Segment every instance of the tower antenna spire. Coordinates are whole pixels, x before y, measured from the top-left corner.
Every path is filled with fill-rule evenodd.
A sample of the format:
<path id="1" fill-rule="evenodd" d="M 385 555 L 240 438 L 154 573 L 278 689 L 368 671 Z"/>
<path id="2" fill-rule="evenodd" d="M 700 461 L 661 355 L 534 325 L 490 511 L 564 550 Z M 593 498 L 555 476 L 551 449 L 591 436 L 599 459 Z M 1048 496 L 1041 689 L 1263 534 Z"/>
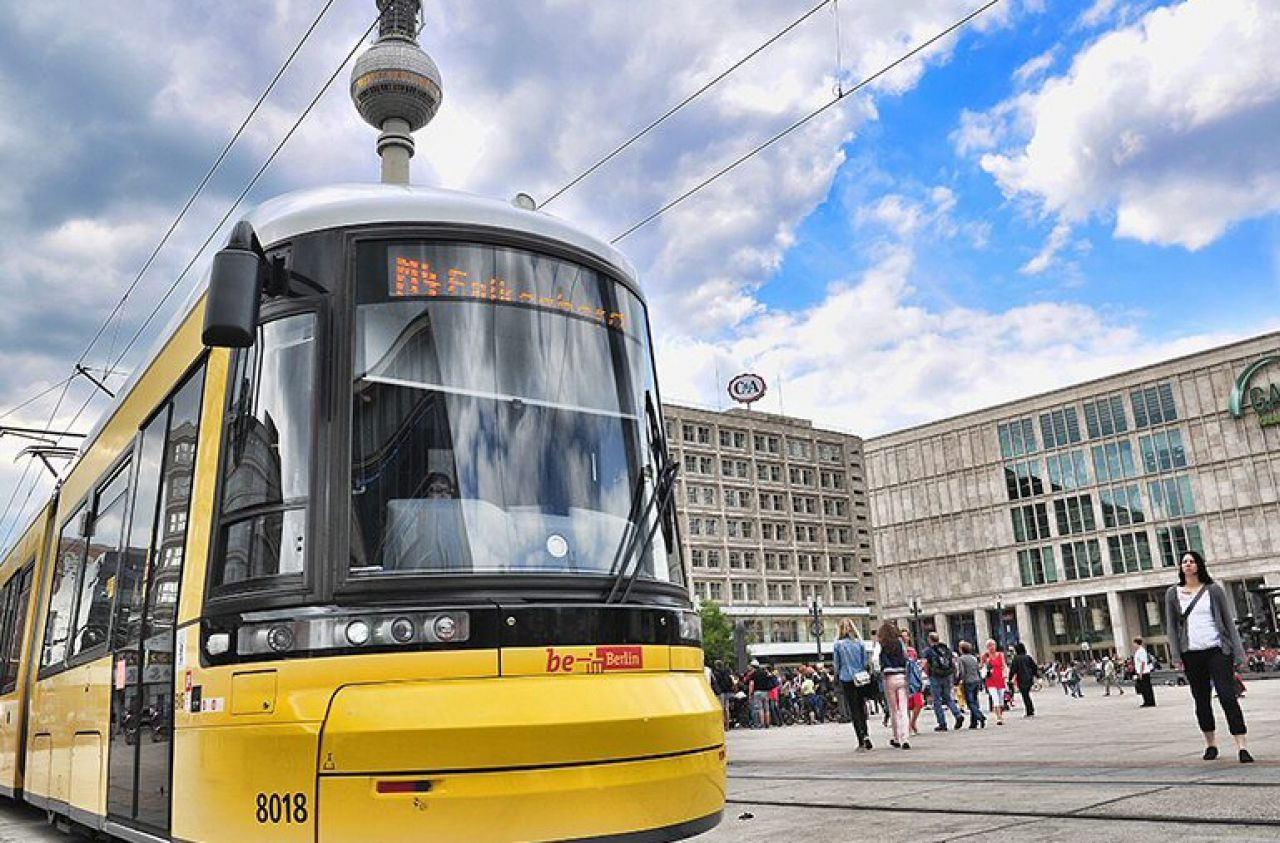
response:
<path id="1" fill-rule="evenodd" d="M 422 27 L 420 0 L 377 0 L 380 17 L 377 41 L 357 60 L 352 73 L 350 93 L 357 110 L 365 121 L 380 131 L 376 147 L 381 159 L 381 182 L 389 184 L 409 184 L 409 164 L 415 148 L 412 133 L 423 127 L 435 116 L 442 99 L 441 77 L 437 66 L 418 44 L 417 36 Z"/>

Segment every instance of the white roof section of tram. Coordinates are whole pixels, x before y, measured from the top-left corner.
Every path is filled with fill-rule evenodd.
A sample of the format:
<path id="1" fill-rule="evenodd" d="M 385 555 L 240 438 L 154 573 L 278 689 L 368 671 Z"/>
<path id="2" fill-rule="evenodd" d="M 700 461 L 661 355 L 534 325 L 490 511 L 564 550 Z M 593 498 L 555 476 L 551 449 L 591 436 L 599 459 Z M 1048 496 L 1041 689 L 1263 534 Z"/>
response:
<path id="1" fill-rule="evenodd" d="M 597 256 L 620 272 L 633 287 L 638 287 L 637 275 L 629 261 L 613 246 L 549 214 L 518 208 L 506 202 L 461 192 L 434 188 L 387 184 L 342 184 L 298 191 L 267 200 L 247 217 L 265 249 L 300 234 L 342 227 L 390 223 L 438 223 L 475 226 L 516 231 L 569 245 Z"/>

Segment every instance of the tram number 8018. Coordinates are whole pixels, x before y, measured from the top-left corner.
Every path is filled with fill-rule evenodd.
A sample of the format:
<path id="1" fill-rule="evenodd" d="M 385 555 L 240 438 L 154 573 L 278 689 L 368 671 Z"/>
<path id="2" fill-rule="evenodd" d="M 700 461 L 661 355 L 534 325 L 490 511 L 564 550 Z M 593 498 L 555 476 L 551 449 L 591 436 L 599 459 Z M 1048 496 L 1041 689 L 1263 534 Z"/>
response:
<path id="1" fill-rule="evenodd" d="M 303 793 L 277 793 L 268 794 L 259 792 L 256 798 L 256 819 L 261 824 L 278 824 L 282 822 L 302 824 L 308 822 L 307 796 Z"/>

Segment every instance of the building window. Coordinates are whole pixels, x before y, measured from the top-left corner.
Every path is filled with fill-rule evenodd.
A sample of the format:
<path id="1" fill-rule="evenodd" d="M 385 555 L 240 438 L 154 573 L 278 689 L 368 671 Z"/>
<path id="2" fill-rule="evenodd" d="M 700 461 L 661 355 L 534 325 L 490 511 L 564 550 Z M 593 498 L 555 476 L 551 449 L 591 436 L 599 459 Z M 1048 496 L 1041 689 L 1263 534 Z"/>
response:
<path id="1" fill-rule="evenodd" d="M 1179 517 L 1196 513 L 1190 478 L 1185 476 L 1154 481 L 1148 485 L 1152 508 L 1153 518 L 1159 519 Z"/>
<path id="2" fill-rule="evenodd" d="M 1139 429 L 1155 425 L 1175 421 L 1178 417 L 1171 386 L 1168 382 L 1132 391 L 1130 395 L 1133 408 L 1135 427 Z"/>
<path id="3" fill-rule="evenodd" d="M 1064 577 L 1068 580 L 1075 580 L 1103 576 L 1103 567 L 1099 542 L 1095 539 L 1061 544 Z"/>
<path id="4" fill-rule="evenodd" d="M 1088 485 L 1089 481 L 1086 458 L 1083 450 L 1078 449 L 1067 453 L 1046 457 L 1046 464 L 1048 469 L 1051 491 L 1074 490 Z"/>
<path id="5" fill-rule="evenodd" d="M 1040 460 L 1033 460 L 1010 464 L 1006 464 L 1004 468 L 1007 490 L 1010 500 L 1016 500 L 1041 495 L 1045 491 Z"/>
<path id="6" fill-rule="evenodd" d="M 1075 407 L 1069 407 L 1040 414 L 1039 418 L 1043 444 L 1045 449 L 1060 447 L 1079 442 L 1082 440 Z"/>
<path id="7" fill-rule="evenodd" d="M 1054 560 L 1053 549 L 1049 547 L 1028 549 L 1018 551 L 1018 556 L 1022 586 L 1041 585 L 1058 581 L 1058 576 Z"/>
<path id="8" fill-rule="evenodd" d="M 1015 541 L 1019 542 L 1036 541 L 1050 538 L 1049 523 L 1046 504 L 1042 503 L 1037 504 L 1014 507 L 1011 511 Z"/>
<path id="9" fill-rule="evenodd" d="M 722 601 L 723 597 L 723 584 L 719 582 L 711 582 L 707 584 L 708 586 L 708 593 L 710 600 L 718 602 Z"/>
<path id="10" fill-rule="evenodd" d="M 1203 553 L 1203 546 L 1200 528 L 1198 524 L 1187 524 L 1156 528 L 1157 542 L 1160 548 L 1162 564 L 1165 567 L 1176 567 L 1182 555 L 1190 549 Z"/>
<path id="11" fill-rule="evenodd" d="M 786 441 L 788 457 L 808 460 L 812 459 L 812 443 L 807 441 L 788 438 Z"/>
<path id="12" fill-rule="evenodd" d="M 1058 529 L 1058 535 L 1062 536 L 1092 531 L 1096 528 L 1091 496 L 1086 494 L 1074 497 L 1065 498 L 1054 501 L 1054 506 Z"/>
<path id="13" fill-rule="evenodd" d="M 1144 468 L 1147 473 L 1155 473 L 1159 471 L 1168 471 L 1187 466 L 1186 457 L 1180 430 L 1171 430 L 1140 437 L 1139 442 L 1143 458 Z"/>
<path id="14" fill-rule="evenodd" d="M 753 440 L 754 450 L 758 453 L 778 454 L 780 449 L 780 442 L 779 437 L 760 434 L 755 434 Z"/>
<path id="15" fill-rule="evenodd" d="M 1099 494 L 1105 528 L 1123 527 L 1145 521 L 1145 514 L 1138 485 L 1108 488 L 1100 490 Z"/>
<path id="16" fill-rule="evenodd" d="M 1132 443 L 1127 440 L 1092 447 L 1095 477 L 1098 483 L 1112 482 L 1137 476 L 1138 472 L 1134 458 Z"/>
<path id="17" fill-rule="evenodd" d="M 1002 456 L 1006 459 L 1036 453 L 1038 449 L 1036 442 L 1032 419 L 1028 418 L 997 425 L 998 434 Z"/>
<path id="18" fill-rule="evenodd" d="M 692 548 L 690 551 L 691 563 L 693 568 L 705 568 L 706 566 L 704 549 L 698 548 Z"/>
<path id="19" fill-rule="evenodd" d="M 828 443 L 818 443 L 817 448 L 818 457 L 820 461 L 839 464 L 843 461 L 843 452 L 841 446 Z"/>
<path id="20" fill-rule="evenodd" d="M 1129 429 L 1122 399 L 1119 395 L 1100 398 L 1084 404 L 1084 410 L 1088 435 L 1091 439 L 1123 433 Z"/>
<path id="21" fill-rule="evenodd" d="M 1148 535 L 1142 532 L 1108 537 L 1107 541 L 1111 563 L 1111 570 L 1113 574 L 1133 573 L 1153 570 L 1152 555 Z"/>

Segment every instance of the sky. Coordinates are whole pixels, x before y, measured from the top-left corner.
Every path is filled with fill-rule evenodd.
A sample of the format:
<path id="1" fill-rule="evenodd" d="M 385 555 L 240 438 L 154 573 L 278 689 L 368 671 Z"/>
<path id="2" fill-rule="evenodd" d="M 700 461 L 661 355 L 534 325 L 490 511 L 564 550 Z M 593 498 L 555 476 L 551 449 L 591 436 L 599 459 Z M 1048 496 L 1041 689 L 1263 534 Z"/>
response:
<path id="1" fill-rule="evenodd" d="M 771 384 L 761 407 L 868 437 L 1279 329 L 1280 255 L 1280 67 L 1270 46 L 1280 40 L 1280 4 L 1270 0 L 1003 0 L 957 33 L 860 90 L 617 244 L 638 269 L 649 298 L 663 400 L 725 408 L 725 383 L 736 372 L 757 371 Z M 373 20 L 374 0 L 334 0 L 287 72 L 147 271 L 138 275 L 185 201 L 326 0 L 105 0 L 75 5 L 0 1 L 0 339 L 0 424 L 86 430 L 108 403 L 80 376 L 61 388 L 78 360 L 117 388 L 202 278 L 215 225 Z M 442 70 L 445 101 L 435 121 L 418 134 L 413 182 L 505 198 L 524 191 L 541 201 L 655 118 L 811 9 L 818 1 L 427 0 L 421 43 Z M 631 147 L 543 209 L 607 240 L 982 5 L 981 0 L 839 0 L 823 7 Z M 345 67 L 231 218 L 275 194 L 329 183 L 376 181 L 375 132 L 355 116 Z M 0 437 L 0 546 L 51 492 L 52 477 L 18 452 L 30 442 Z M 135 279 L 138 286 L 91 346 L 90 342 Z"/>

